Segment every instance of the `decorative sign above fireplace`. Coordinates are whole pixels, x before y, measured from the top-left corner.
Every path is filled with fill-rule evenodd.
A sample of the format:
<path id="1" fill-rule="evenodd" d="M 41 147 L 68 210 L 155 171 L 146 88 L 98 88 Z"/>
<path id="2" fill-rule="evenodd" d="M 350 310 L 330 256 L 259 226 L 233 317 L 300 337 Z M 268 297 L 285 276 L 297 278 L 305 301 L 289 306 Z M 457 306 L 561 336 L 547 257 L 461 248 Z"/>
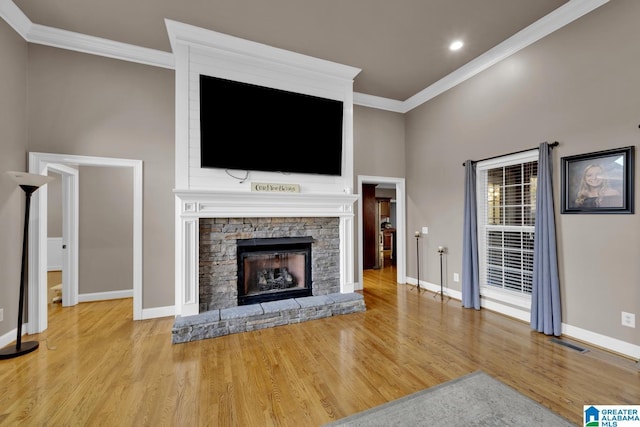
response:
<path id="1" fill-rule="evenodd" d="M 300 193 L 300 184 L 268 183 L 251 183 L 251 190 L 254 192 L 277 192 Z"/>

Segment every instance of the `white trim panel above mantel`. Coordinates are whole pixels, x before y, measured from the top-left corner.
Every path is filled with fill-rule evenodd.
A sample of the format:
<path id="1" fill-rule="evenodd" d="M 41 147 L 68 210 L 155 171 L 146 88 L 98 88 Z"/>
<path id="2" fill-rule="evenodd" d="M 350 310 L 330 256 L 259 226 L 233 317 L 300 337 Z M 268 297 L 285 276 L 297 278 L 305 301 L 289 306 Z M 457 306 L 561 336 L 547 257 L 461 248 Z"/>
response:
<path id="1" fill-rule="evenodd" d="M 333 176 L 302 174 L 286 174 L 252 171 L 249 178 L 263 182 L 299 184 L 305 193 L 353 193 L 353 80 L 360 70 L 356 68 L 296 53 L 166 19 L 167 28 L 176 60 L 176 188 L 211 191 L 245 191 L 251 188 L 250 179 L 236 179 L 222 169 L 201 167 L 200 150 L 200 74 L 266 87 L 341 101 L 343 105 L 342 176 Z M 273 144 L 277 149 L 277 141 L 259 141 L 260 144 Z M 311 157 L 314 150 L 323 147 L 309 147 Z M 223 141 L 229 144 L 244 143 L 237 141 Z M 299 143 L 304 146 L 303 138 Z"/>

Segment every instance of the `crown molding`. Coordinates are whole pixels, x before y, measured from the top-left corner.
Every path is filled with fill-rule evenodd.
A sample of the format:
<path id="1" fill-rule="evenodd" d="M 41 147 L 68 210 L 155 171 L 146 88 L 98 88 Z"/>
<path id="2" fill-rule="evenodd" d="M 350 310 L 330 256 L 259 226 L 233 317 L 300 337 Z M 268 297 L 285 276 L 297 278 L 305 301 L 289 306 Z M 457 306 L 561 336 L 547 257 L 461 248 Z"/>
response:
<path id="1" fill-rule="evenodd" d="M 27 40 L 27 34 L 32 24 L 28 17 L 18 8 L 12 0 L 0 0 L 0 15 L 23 39 Z"/>
<path id="2" fill-rule="evenodd" d="M 27 34 L 27 41 L 34 43 L 96 55 L 158 67 L 170 69 L 174 69 L 175 63 L 173 54 L 171 53 L 124 43 L 87 35 L 36 24 L 32 24 Z"/>
<path id="3" fill-rule="evenodd" d="M 362 106 L 395 112 L 406 113 L 463 82 L 539 40 L 610 1 L 611 0 L 571 0 L 562 6 L 463 66 L 404 101 L 395 100 L 361 93 L 354 93 L 354 104 Z M 35 24 L 10 0 L 0 0 L 0 16 L 19 34 L 28 42 L 40 44 L 154 66 L 171 69 L 175 69 L 175 61 L 173 53 L 156 50 Z M 214 33 L 219 37 L 226 38 L 233 37 L 169 20 L 165 20 L 173 49 L 176 40 L 185 37 L 192 41 L 201 40 L 203 35 Z M 308 66 L 328 67 L 335 72 L 337 64 L 341 66 L 342 77 L 358 75 L 359 69 L 315 58 L 309 57 Z M 261 44 L 235 38 L 233 42 L 239 49 L 252 50 L 259 55 L 261 51 Z M 293 53 L 281 49 L 282 59 L 286 60 Z"/>
<path id="4" fill-rule="evenodd" d="M 404 102 L 402 101 L 355 92 L 354 91 L 353 102 L 354 104 L 366 107 L 384 110 L 394 112 L 401 113 L 405 112 Z"/>
<path id="5" fill-rule="evenodd" d="M 142 47 L 78 33 L 55 28 L 33 23 L 15 4 L 12 0 L 0 0 L 0 16 L 27 42 L 96 55 L 163 68 L 173 69 L 175 60 L 172 53 Z"/>

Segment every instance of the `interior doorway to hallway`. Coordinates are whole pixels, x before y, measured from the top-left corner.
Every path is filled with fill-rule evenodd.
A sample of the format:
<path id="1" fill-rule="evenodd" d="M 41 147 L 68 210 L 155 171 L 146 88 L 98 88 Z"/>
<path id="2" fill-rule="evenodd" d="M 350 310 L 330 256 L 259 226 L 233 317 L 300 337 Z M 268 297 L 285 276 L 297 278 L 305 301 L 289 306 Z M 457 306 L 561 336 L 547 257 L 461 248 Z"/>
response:
<path id="1" fill-rule="evenodd" d="M 63 174 L 63 207 L 68 206 L 68 215 L 63 214 L 63 222 L 71 224 L 67 229 L 68 233 L 63 232 L 66 248 L 65 256 L 71 265 L 67 268 L 69 280 L 63 277 L 63 305 L 73 305 L 77 303 L 78 291 L 77 285 L 78 259 L 78 177 L 73 171 L 78 167 L 90 166 L 130 168 L 133 177 L 130 181 L 133 195 L 132 211 L 133 223 L 132 251 L 133 265 L 133 320 L 142 319 L 142 161 L 138 160 L 41 153 L 29 153 L 29 172 L 47 175 L 50 169 Z M 48 318 L 47 260 L 48 256 L 47 245 L 47 189 L 45 185 L 35 193 L 32 200 L 32 209 L 38 213 L 31 216 L 29 243 L 28 301 L 29 317 L 27 328 L 29 334 L 40 333 L 47 329 Z"/>
<path id="2" fill-rule="evenodd" d="M 357 188 L 361 197 L 358 207 L 358 265 L 359 279 L 357 289 L 362 289 L 363 283 L 363 270 L 373 268 L 380 268 L 385 266 L 385 258 L 391 250 L 395 259 L 396 279 L 398 283 L 406 283 L 406 219 L 405 182 L 404 178 L 372 176 L 358 176 Z M 378 187 L 385 192 L 383 197 L 375 197 L 375 191 Z M 364 251 L 368 251 L 366 257 Z M 395 199 L 391 198 L 392 193 Z M 395 209 L 391 209 L 392 204 Z"/>

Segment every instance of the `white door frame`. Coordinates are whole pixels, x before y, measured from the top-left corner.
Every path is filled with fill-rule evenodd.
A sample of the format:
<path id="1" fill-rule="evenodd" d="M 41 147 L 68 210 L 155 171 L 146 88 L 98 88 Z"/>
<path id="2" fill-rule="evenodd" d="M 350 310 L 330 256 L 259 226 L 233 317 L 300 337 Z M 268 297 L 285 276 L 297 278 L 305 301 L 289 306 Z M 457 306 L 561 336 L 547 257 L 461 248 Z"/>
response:
<path id="1" fill-rule="evenodd" d="M 394 184 L 396 192 L 396 254 L 397 258 L 396 263 L 397 282 L 402 284 L 406 283 L 406 202 L 405 179 L 401 178 L 359 175 L 357 176 L 357 187 L 359 194 L 362 194 L 362 184 Z M 358 249 L 359 279 L 357 289 L 363 289 L 363 213 L 362 198 L 358 205 Z"/>
<path id="2" fill-rule="evenodd" d="M 61 165 L 117 167 L 133 168 L 133 320 L 142 320 L 142 205 L 142 187 L 143 173 L 141 160 L 124 159 L 45 153 L 29 152 L 29 172 L 38 174 L 47 175 L 49 168 L 53 170 Z M 47 188 L 44 186 L 32 194 L 32 215 L 30 216 L 28 286 L 28 300 L 29 320 L 27 328 L 29 334 L 40 333 L 47 329 L 48 324 L 47 309 Z M 68 173 L 68 179 L 75 182 L 66 187 L 70 203 L 77 199 L 78 191 L 77 181 L 72 173 Z M 77 240 L 77 214 L 75 218 L 76 225 L 70 226 L 70 243 Z"/>
<path id="3" fill-rule="evenodd" d="M 62 164 L 49 163 L 47 168 L 48 172 L 54 172 L 61 175 L 62 223 L 62 306 L 72 306 L 78 304 L 78 278 L 79 216 L 79 170 Z"/>

